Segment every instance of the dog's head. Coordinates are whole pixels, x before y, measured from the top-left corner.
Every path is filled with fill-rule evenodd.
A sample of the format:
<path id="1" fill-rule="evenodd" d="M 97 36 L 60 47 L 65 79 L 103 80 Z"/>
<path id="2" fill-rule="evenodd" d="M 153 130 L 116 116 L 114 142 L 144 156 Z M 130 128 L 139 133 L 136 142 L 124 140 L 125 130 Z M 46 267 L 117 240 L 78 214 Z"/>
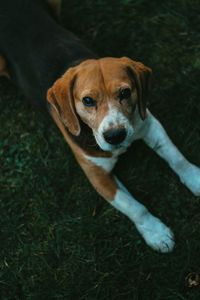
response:
<path id="1" fill-rule="evenodd" d="M 102 58 L 97 60 L 91 59 L 85 61 L 75 67 L 69 69 L 62 77 L 58 79 L 48 91 L 47 98 L 51 105 L 57 112 L 61 121 L 73 135 L 78 136 L 81 130 L 79 118 L 91 128 L 97 143 L 102 150 L 107 151 L 111 151 L 117 148 L 124 147 L 128 147 L 132 142 L 134 135 L 134 130 L 133 121 L 134 113 L 137 106 L 142 121 L 146 116 L 146 105 L 149 89 L 149 81 L 151 74 L 151 69 L 138 62 L 125 57 L 123 58 Z"/>

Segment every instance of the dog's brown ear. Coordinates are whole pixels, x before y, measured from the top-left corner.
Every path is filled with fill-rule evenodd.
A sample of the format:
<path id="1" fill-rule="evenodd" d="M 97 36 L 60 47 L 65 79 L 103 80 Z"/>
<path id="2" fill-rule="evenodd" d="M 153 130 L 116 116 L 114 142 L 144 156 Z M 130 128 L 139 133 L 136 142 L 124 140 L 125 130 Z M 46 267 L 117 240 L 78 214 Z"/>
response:
<path id="1" fill-rule="evenodd" d="M 143 65 L 142 63 L 134 61 L 126 57 L 122 57 L 122 61 L 126 63 L 127 69 L 127 71 L 130 77 L 133 80 L 136 87 L 137 92 L 138 96 L 138 106 L 141 119 L 144 120 L 146 117 L 146 107 L 148 96 L 149 96 L 150 82 L 152 71 L 151 69 Z"/>
<path id="2" fill-rule="evenodd" d="M 47 99 L 50 103 L 52 107 L 51 109 L 55 109 L 57 112 L 61 121 L 68 129 L 73 135 L 78 136 L 80 133 L 80 126 L 78 118 L 75 109 L 73 95 L 73 88 L 75 80 L 75 68 L 70 68 L 62 77 L 58 79 L 48 91 L 47 94 Z"/>

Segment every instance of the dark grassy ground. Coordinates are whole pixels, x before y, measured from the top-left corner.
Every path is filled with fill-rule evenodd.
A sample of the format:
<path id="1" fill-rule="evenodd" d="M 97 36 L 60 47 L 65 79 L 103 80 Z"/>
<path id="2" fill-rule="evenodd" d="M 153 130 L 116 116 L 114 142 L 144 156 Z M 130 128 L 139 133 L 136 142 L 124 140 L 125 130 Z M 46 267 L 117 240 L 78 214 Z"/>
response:
<path id="1" fill-rule="evenodd" d="M 172 228 L 176 237 L 176 249 L 170 254 L 160 254 L 153 251 L 145 244 L 131 222 L 124 216 L 109 206 L 92 188 L 76 162 L 68 146 L 52 121 L 47 117 L 29 107 L 20 92 L 6 79 L 0 78 L 0 85 L 0 173 L 0 209 L 1 213 L 0 222 L 1 233 L 0 238 L 1 255 L 0 264 L 0 300 L 13 299 L 85 299 L 166 300 L 196 300 L 200 299 L 200 286 L 190 288 L 186 286 L 185 278 L 190 271 L 200 273 L 200 199 L 193 196 L 179 181 L 177 177 L 164 162 L 141 142 L 136 142 L 122 158 L 116 168 L 116 172 L 135 197 L 147 206 L 150 210 Z M 200 166 L 200 88 L 199 84 L 200 72 L 200 4 L 197 0 L 154 1 L 142 0 L 129 1 L 111 0 L 98 1 L 86 0 L 63 1 L 62 23 L 84 40 L 88 46 L 103 56 L 127 56 L 143 62 L 153 69 L 152 89 L 149 106 L 151 110 L 162 122 L 171 137 L 186 156 L 193 162 Z"/>

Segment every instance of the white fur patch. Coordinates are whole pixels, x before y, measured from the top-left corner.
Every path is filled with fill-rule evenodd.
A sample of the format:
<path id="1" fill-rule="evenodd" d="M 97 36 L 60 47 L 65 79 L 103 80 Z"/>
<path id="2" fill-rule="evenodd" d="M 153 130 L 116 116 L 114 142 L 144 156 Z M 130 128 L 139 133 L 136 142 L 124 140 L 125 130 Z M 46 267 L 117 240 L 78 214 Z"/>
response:
<path id="1" fill-rule="evenodd" d="M 159 251 L 163 253 L 166 253 L 172 250 L 174 246 L 173 234 L 169 228 L 165 225 L 157 218 L 152 215 L 144 206 L 134 199 L 124 186 L 116 179 L 119 186 L 119 189 L 116 194 L 114 201 L 111 202 L 111 205 L 129 217 L 135 224 L 138 230 L 148 245 L 155 250 Z"/>
<path id="2" fill-rule="evenodd" d="M 195 196 L 200 196 L 200 168 L 199 168 L 192 164 L 188 162 L 186 165 L 186 166 L 185 170 L 181 172 L 180 177 L 181 182 L 186 185 Z"/>
<path id="3" fill-rule="evenodd" d="M 118 158 L 116 157 L 118 156 L 113 156 L 109 158 L 98 157 L 94 157 L 86 155 L 85 154 L 85 158 L 90 161 L 94 164 L 103 168 L 105 171 L 110 172 L 114 167 L 116 163 Z"/>
<path id="4" fill-rule="evenodd" d="M 166 132 L 158 120 L 149 112 L 149 116 L 146 121 L 145 119 L 142 133 L 142 137 L 149 147 L 150 147 L 169 164 L 169 165 L 180 178 L 181 182 L 185 184 L 191 191 L 194 195 L 199 196 L 200 194 L 200 168 L 199 168 L 192 164 L 186 159 L 172 142 L 168 136 Z"/>
<path id="5" fill-rule="evenodd" d="M 129 120 L 121 113 L 118 110 L 110 108 L 109 111 L 108 115 L 104 117 L 98 129 L 98 132 L 94 132 L 95 137 L 97 142 L 101 149 L 105 151 L 111 151 L 117 148 L 127 148 L 132 142 L 134 138 L 134 129 Z M 121 144 L 117 145 L 113 145 L 106 142 L 103 136 L 103 133 L 111 128 L 115 127 L 116 128 L 121 127 L 119 126 L 123 126 L 125 129 L 127 134 L 125 139 Z"/>

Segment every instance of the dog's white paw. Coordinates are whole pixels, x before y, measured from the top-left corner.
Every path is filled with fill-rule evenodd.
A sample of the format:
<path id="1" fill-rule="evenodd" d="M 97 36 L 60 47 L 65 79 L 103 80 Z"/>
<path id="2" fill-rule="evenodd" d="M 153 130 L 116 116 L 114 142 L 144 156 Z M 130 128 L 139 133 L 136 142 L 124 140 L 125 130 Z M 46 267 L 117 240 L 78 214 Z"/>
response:
<path id="1" fill-rule="evenodd" d="M 200 196 L 200 168 L 199 168 L 192 164 L 189 164 L 189 165 L 182 175 L 180 176 L 181 182 L 185 184 L 192 193 L 196 196 Z"/>
<path id="2" fill-rule="evenodd" d="M 149 213 L 148 213 L 144 216 L 143 216 L 142 220 L 139 224 L 135 224 L 138 230 L 141 234 L 148 245 L 155 250 L 164 253 L 171 252 L 175 244 L 174 240 L 174 236 L 171 230 L 158 219 Z"/>

